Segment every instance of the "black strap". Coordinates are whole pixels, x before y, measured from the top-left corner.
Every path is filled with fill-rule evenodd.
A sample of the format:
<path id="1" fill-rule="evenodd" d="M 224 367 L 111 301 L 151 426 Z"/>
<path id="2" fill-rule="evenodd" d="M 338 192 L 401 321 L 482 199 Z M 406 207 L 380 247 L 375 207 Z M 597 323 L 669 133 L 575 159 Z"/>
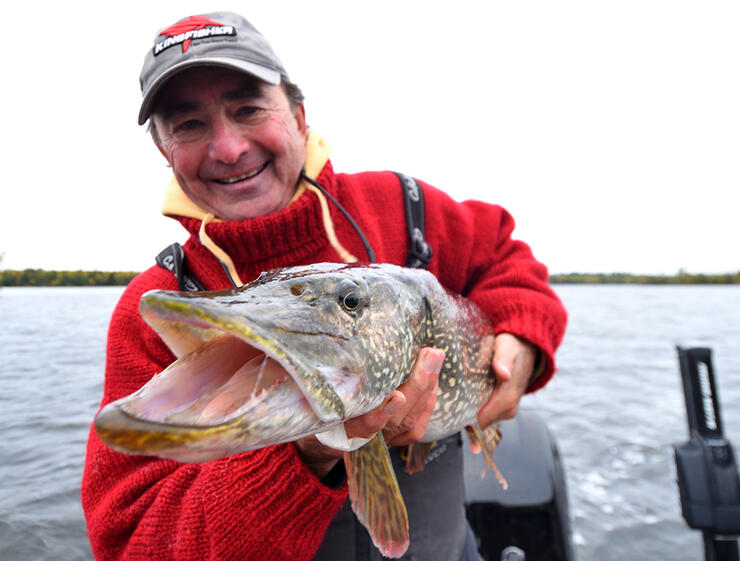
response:
<path id="1" fill-rule="evenodd" d="M 187 269 L 185 262 L 185 256 L 183 248 L 179 243 L 175 242 L 163 250 L 157 255 L 156 260 L 157 264 L 173 273 L 177 279 L 178 283 L 178 289 L 181 291 L 202 291 L 206 289 L 203 286 Z"/>
<path id="2" fill-rule="evenodd" d="M 433 252 L 425 239 L 425 217 L 423 191 L 417 181 L 412 177 L 396 172 L 402 186 L 407 225 L 410 243 L 410 250 L 407 257 L 406 266 L 412 268 L 426 268 L 432 257 Z"/>

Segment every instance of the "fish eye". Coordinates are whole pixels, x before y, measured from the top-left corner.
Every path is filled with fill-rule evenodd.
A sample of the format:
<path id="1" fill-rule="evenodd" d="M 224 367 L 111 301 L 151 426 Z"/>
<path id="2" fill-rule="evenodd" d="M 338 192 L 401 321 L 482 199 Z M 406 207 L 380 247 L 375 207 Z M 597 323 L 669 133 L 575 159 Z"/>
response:
<path id="1" fill-rule="evenodd" d="M 355 313 L 359 313 L 362 308 L 367 304 L 362 288 L 356 283 L 348 279 L 344 279 L 336 286 L 335 293 L 336 302 L 341 306 L 343 310 L 351 315 L 355 315 Z"/>
<path id="2" fill-rule="evenodd" d="M 360 304 L 360 298 L 356 291 L 350 291 L 343 296 L 342 303 L 345 308 L 350 311 L 355 311 L 359 308 Z"/>
<path id="3" fill-rule="evenodd" d="M 362 303 L 361 295 L 356 285 L 352 284 L 352 285 L 341 290 L 337 294 L 339 303 L 347 312 L 355 312 L 361 307 Z"/>
<path id="4" fill-rule="evenodd" d="M 295 296 L 299 296 L 303 294 L 304 290 L 304 289 L 303 285 L 299 284 L 295 284 L 291 286 L 290 290 L 291 294 Z"/>

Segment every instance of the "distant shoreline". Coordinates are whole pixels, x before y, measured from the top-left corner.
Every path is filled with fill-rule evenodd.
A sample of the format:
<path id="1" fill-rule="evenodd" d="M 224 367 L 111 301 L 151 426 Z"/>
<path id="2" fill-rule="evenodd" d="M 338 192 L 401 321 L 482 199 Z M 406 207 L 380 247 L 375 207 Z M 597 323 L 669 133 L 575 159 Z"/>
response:
<path id="1" fill-rule="evenodd" d="M 0 286 L 30 287 L 77 286 L 126 286 L 138 272 L 126 272 L 116 271 L 112 272 L 102 271 L 85 271 L 81 270 L 71 271 L 61 271 L 38 269 L 26 269 L 22 270 L 0 270 Z"/>
<path id="2" fill-rule="evenodd" d="M 740 272 L 715 274 L 694 274 L 681 271 L 675 275 L 646 275 L 626 273 L 578 273 L 554 274 L 550 276 L 550 284 L 627 284 L 650 285 L 721 285 L 740 284 Z M 16 286 L 20 287 L 47 286 L 126 286 L 138 272 L 104 271 L 58 271 L 39 269 L 25 269 L 23 270 L 0 270 L 0 286 Z"/>
<path id="3" fill-rule="evenodd" d="M 649 275 L 625 273 L 580 273 L 554 274 L 550 276 L 550 283 L 555 284 L 628 284 L 651 285 L 719 285 L 740 284 L 740 271 L 733 273 L 709 274 L 692 274 L 681 271 L 675 275 Z"/>

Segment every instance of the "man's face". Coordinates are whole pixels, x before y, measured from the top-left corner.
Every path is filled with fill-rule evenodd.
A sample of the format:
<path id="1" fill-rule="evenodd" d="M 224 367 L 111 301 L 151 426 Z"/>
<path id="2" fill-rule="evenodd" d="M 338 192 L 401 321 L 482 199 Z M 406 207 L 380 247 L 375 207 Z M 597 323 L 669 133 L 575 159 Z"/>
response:
<path id="1" fill-rule="evenodd" d="M 190 199 L 200 207 L 225 220 L 239 220 L 269 214 L 287 205 L 293 196 L 305 160 L 307 129 L 302 106 L 292 111 L 287 98 L 280 86 L 272 86 L 239 72 L 215 67 L 203 67 L 186 71 L 172 78 L 160 96 L 153 117 L 160 139 L 159 148 L 171 166 L 178 182 Z"/>

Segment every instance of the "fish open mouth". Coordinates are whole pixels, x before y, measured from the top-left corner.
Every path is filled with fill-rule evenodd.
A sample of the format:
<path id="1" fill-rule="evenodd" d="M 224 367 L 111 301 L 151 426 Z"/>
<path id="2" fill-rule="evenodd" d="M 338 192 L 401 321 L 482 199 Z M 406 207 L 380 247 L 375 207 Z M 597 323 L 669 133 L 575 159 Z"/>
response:
<path id="1" fill-rule="evenodd" d="M 326 340 L 326 333 L 309 329 L 302 331 L 289 329 L 292 312 L 281 302 L 271 308 L 268 302 L 261 301 L 257 304 L 248 298 L 240 301 L 236 295 L 241 293 L 225 291 L 218 296 L 204 296 L 197 293 L 182 293 L 167 291 L 152 291 L 142 296 L 140 308 L 143 317 L 171 347 L 178 345 L 183 333 L 192 338 L 195 333 L 200 339 L 185 349 L 190 350 L 201 344 L 202 340 L 209 340 L 224 334 L 234 337 L 265 354 L 280 364 L 296 383 L 301 392 L 307 398 L 318 417 L 327 422 L 344 420 L 346 411 L 342 400 L 318 363 L 306 358 L 310 348 L 321 344 L 320 339 Z"/>
<path id="2" fill-rule="evenodd" d="M 277 361 L 258 349 L 235 337 L 224 334 L 208 342 L 203 346 L 178 360 L 141 390 L 119 405 L 122 410 L 133 417 L 149 421 L 170 424 L 196 426 L 210 426 L 223 424 L 248 413 L 264 400 L 272 390 L 281 384 L 291 384 L 296 394 L 301 394 L 289 373 Z"/>
<path id="3" fill-rule="evenodd" d="M 205 343 L 202 347 L 183 356 L 133 394 L 107 405 L 96 417 L 95 424 L 98 435 L 113 448 L 127 453 L 159 455 L 185 461 L 204 461 L 269 444 L 275 439 L 280 440 L 280 426 L 276 432 L 271 428 L 281 424 L 280 418 L 292 415 L 298 425 L 286 433 L 284 441 L 303 435 L 321 424 L 290 374 L 280 363 L 266 353 L 233 336 L 224 334 Z"/>
<path id="4" fill-rule="evenodd" d="M 95 425 L 98 435 L 113 448 L 129 453 L 152 454 L 189 461 L 200 461 L 262 446 L 291 440 L 328 428 L 341 421 L 344 411 L 338 396 L 327 379 L 326 374 L 301 361 L 301 357 L 285 349 L 268 328 L 263 328 L 258 320 L 237 319 L 224 312 L 224 308 L 173 292 L 153 291 L 142 298 L 142 314 L 177 354 L 184 354 L 135 393 L 106 405 L 96 417 Z M 333 408 L 333 401 L 338 401 L 340 409 Z"/>

